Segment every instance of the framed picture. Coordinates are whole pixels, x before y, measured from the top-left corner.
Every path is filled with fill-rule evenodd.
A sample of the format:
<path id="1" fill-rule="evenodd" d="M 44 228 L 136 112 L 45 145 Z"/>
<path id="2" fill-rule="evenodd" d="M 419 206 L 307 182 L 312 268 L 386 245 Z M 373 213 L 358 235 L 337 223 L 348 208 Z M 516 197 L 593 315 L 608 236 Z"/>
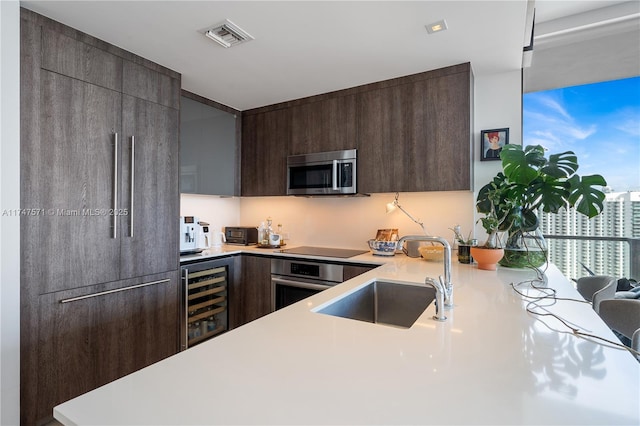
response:
<path id="1" fill-rule="evenodd" d="M 500 160 L 500 153 L 503 146 L 509 143 L 509 128 L 500 128 L 502 129 L 481 130 L 481 161 L 485 161 Z"/>

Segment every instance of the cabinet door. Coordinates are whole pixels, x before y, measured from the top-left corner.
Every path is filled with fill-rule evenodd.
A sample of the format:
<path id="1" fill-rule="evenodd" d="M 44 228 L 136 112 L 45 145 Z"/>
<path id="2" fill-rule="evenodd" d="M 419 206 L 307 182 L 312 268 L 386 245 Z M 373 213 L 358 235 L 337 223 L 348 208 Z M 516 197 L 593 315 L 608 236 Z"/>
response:
<path id="1" fill-rule="evenodd" d="M 179 170 L 178 145 L 179 114 L 177 110 L 123 94 L 123 135 L 121 192 L 123 197 L 121 206 L 126 209 L 126 216 L 122 216 L 121 239 L 121 278 L 128 278 L 166 271 L 177 270 L 179 266 L 179 247 L 177 230 L 179 213 L 178 168 Z"/>
<path id="2" fill-rule="evenodd" d="M 176 109 L 180 109 L 180 79 L 171 76 L 146 67 L 143 65 L 126 60 L 123 60 L 123 74 L 122 90 L 123 94 L 126 94 L 155 103 Z"/>
<path id="3" fill-rule="evenodd" d="M 271 258 L 265 257 L 243 255 L 237 258 L 241 260 L 240 261 L 239 274 L 236 274 L 229 297 L 230 304 L 229 315 L 230 329 L 240 326 L 270 313 L 272 309 L 271 270 Z"/>
<path id="4" fill-rule="evenodd" d="M 180 121 L 180 193 L 187 193 L 211 195 L 236 195 L 237 148 L 236 141 L 236 115 L 184 96 L 181 98 Z"/>
<path id="5" fill-rule="evenodd" d="M 421 108 L 428 120 L 425 124 L 424 136 L 428 142 L 423 167 L 426 172 L 420 174 L 419 185 L 427 191 L 445 191 L 468 190 L 472 189 L 472 138 L 471 119 L 472 115 L 471 76 L 469 71 L 449 75 L 427 80 L 424 89 L 414 92 L 418 98 L 414 102 L 421 104 Z"/>
<path id="6" fill-rule="evenodd" d="M 359 190 L 366 193 L 465 190 L 471 189 L 471 137 L 470 122 L 471 112 L 469 72 L 417 81 L 370 91 L 358 95 L 358 174 Z"/>
<path id="7" fill-rule="evenodd" d="M 343 280 L 346 281 L 357 276 L 369 271 L 377 267 L 378 266 L 371 266 L 349 265 L 344 264 L 343 269 Z"/>
<path id="8" fill-rule="evenodd" d="M 404 84 L 385 88 L 373 90 L 359 94 L 358 111 L 359 140 L 358 147 L 358 176 L 359 190 L 366 193 L 416 191 L 418 187 L 415 183 L 416 175 L 426 172 L 422 169 L 427 153 L 427 141 L 422 134 L 415 134 L 421 130 L 420 126 L 425 120 L 421 110 L 415 110 L 412 102 L 414 85 Z"/>
<path id="9" fill-rule="evenodd" d="M 290 114 L 286 108 L 273 111 L 243 116 L 242 131 L 241 174 L 241 191 L 243 196 L 271 196 L 286 195 L 286 161 L 290 132 Z"/>
<path id="10" fill-rule="evenodd" d="M 36 387 L 35 400 L 21 402 L 31 408 L 29 425 L 51 417 L 53 406 L 177 353 L 179 342 L 179 291 L 178 272 L 152 276 L 141 279 L 122 281 L 43 295 L 38 300 L 39 329 L 32 350 L 37 352 L 37 371 L 27 383 Z"/>
<path id="11" fill-rule="evenodd" d="M 23 283 L 38 287 L 36 294 L 119 280 L 119 238 L 114 238 L 114 225 L 119 218 L 111 214 L 114 206 L 114 168 L 119 161 L 114 144 L 115 133 L 119 132 L 121 95 L 117 92 L 47 71 L 40 72 L 40 123 L 38 137 L 21 140 L 22 155 L 21 202 L 24 209 L 40 209 L 37 215 L 23 216 L 22 231 Z"/>
<path id="12" fill-rule="evenodd" d="M 316 101 L 295 106 L 291 108 L 291 137 L 289 151 L 289 155 L 304 154 L 319 152 L 332 151 L 356 148 L 356 123 L 355 119 L 356 105 L 356 95 L 350 95 Z"/>
<path id="13" fill-rule="evenodd" d="M 60 74 L 120 92 L 122 88 L 122 58 L 112 54 L 103 49 L 93 46 L 71 37 L 51 28 L 42 27 L 42 57 L 41 68 Z"/>

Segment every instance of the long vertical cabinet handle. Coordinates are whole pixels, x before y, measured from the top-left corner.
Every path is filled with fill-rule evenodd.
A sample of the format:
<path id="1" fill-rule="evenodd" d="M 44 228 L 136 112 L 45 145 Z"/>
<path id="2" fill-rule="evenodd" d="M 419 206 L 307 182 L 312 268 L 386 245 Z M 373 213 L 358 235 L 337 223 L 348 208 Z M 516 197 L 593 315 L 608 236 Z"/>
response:
<path id="1" fill-rule="evenodd" d="M 187 268 L 182 269 L 183 275 L 183 303 L 184 301 L 183 308 L 184 311 L 183 316 L 183 328 L 182 332 L 183 336 L 182 345 L 182 350 L 186 350 L 188 347 L 188 313 L 189 315 L 188 306 L 188 289 L 189 272 Z"/>
<path id="2" fill-rule="evenodd" d="M 113 212 L 112 216 L 113 222 L 113 238 L 116 239 L 117 237 L 117 220 L 118 218 L 116 214 L 118 205 L 118 134 L 117 131 L 114 135 L 114 174 L 113 179 L 114 183 L 113 190 Z"/>
<path id="3" fill-rule="evenodd" d="M 134 185 L 135 175 L 134 169 L 135 147 L 135 136 L 131 136 L 131 175 L 130 182 L 131 186 L 130 191 L 130 209 L 129 213 L 130 225 L 130 237 L 134 236 L 133 226 L 134 228 L 134 217 L 133 213 L 134 209 L 134 191 L 135 183 Z"/>

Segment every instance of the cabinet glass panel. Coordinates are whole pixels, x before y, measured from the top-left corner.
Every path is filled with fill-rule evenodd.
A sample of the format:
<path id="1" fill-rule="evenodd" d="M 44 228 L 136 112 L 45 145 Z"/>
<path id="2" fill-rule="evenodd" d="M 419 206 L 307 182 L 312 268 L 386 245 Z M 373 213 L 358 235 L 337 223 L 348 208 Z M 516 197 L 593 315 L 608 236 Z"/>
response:
<path id="1" fill-rule="evenodd" d="M 235 115 L 183 96 L 181 102 L 180 137 L 181 142 L 180 155 L 180 192 L 184 193 L 233 196 L 235 185 L 236 161 L 236 132 Z"/>

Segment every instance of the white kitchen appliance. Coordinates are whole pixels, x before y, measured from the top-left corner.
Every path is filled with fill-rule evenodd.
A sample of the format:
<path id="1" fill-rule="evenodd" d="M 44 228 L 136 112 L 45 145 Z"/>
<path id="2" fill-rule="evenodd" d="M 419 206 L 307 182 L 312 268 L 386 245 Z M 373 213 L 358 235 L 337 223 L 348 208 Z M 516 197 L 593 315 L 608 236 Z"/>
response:
<path id="1" fill-rule="evenodd" d="M 226 242 L 225 232 L 219 231 L 214 230 L 210 232 L 211 243 L 211 247 L 213 248 L 217 248 L 221 247 L 223 243 L 227 243 Z"/>
<path id="2" fill-rule="evenodd" d="M 198 226 L 197 244 L 197 248 L 201 250 L 206 250 L 212 246 L 211 239 L 211 235 L 209 225 L 210 224 L 206 222 L 200 221 L 198 222 L 199 228 Z"/>
<path id="3" fill-rule="evenodd" d="M 196 253 L 202 251 L 198 245 L 198 238 L 200 231 L 200 227 L 198 218 L 194 216 L 180 216 L 180 254 Z"/>

